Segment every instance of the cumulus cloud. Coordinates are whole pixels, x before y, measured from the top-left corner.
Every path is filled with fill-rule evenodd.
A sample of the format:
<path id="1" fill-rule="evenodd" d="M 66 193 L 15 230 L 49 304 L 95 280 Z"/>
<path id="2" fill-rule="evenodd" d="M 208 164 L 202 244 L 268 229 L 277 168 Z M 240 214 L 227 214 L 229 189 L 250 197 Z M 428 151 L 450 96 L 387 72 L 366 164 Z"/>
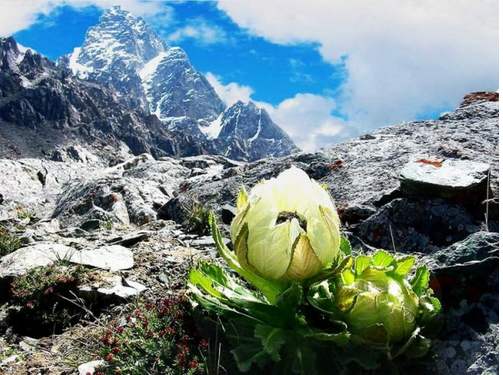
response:
<path id="1" fill-rule="evenodd" d="M 498 84 L 498 4 L 497 0 L 384 0 L 372 2 L 362 0 L 350 1 L 326 0 L 290 0 L 287 7 L 282 0 L 269 0 L 265 12 L 263 3 L 245 0 L 218 0 L 218 7 L 240 26 L 275 43 L 286 44 L 306 42 L 316 42 L 319 46 L 319 52 L 326 61 L 336 64 L 345 55 L 348 77 L 343 88 L 339 104 L 355 126 L 365 130 L 402 120 L 412 119 L 423 113 L 455 107 L 465 93 L 476 90 L 495 90 Z"/>
<path id="2" fill-rule="evenodd" d="M 169 35 L 168 36 L 168 40 L 178 42 L 187 39 L 192 39 L 202 45 L 208 45 L 227 42 L 228 38 L 224 30 L 220 27 L 214 24 L 206 22 L 204 19 L 196 18 L 188 21 L 184 26 L 179 28 Z"/>
<path id="3" fill-rule="evenodd" d="M 331 145 L 341 138 L 347 130 L 346 125 L 340 118 L 336 117 L 333 113 L 336 108 L 336 101 L 332 98 L 306 93 L 299 93 L 293 97 L 284 100 L 276 106 L 272 106 L 264 103 L 257 103 L 265 107 L 270 114 L 272 119 L 286 131 L 297 145 L 302 149 L 306 151 L 314 151 L 318 148 Z"/>
<path id="4" fill-rule="evenodd" d="M 209 82 L 213 87 L 217 93 L 227 106 L 228 107 L 232 105 L 238 101 L 247 102 L 251 100 L 251 95 L 253 94 L 253 90 L 251 87 L 233 82 L 226 84 L 222 83 L 219 77 L 211 73 L 206 73 L 206 77 Z"/>
<path id="5" fill-rule="evenodd" d="M 267 110 L 273 121 L 285 130 L 296 144 L 305 151 L 313 151 L 321 147 L 330 145 L 334 143 L 348 132 L 346 125 L 342 120 L 336 117 L 333 113 L 336 108 L 336 101 L 332 98 L 306 93 L 300 93 L 291 98 L 287 98 L 277 105 L 253 100 L 255 104 Z M 226 84 L 222 83 L 218 77 L 211 73 L 207 73 L 206 77 L 217 93 L 228 107 L 240 100 L 245 103 L 252 100 L 253 88 L 233 82 Z"/>
<path id="6" fill-rule="evenodd" d="M 165 21 L 171 17 L 172 9 L 161 2 L 154 0 L 32 0 L 28 1 L 10 0 L 0 0 L 0 36 L 8 36 L 27 28 L 36 22 L 42 16 L 46 16 L 61 6 L 71 6 L 77 8 L 84 8 L 90 6 L 95 6 L 103 9 L 107 9 L 114 5 L 119 5 L 125 9 L 130 11 L 137 15 L 148 17 L 153 17 L 153 21 L 160 18 Z"/>

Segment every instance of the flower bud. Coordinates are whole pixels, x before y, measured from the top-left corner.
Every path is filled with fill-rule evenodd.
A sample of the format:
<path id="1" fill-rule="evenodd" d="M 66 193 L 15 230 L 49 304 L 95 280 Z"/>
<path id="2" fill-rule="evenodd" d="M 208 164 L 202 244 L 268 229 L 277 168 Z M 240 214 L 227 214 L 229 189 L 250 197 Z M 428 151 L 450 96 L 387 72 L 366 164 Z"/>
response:
<path id="1" fill-rule="evenodd" d="M 253 187 L 248 195 L 243 188 L 239 193 L 237 201 L 237 213 L 231 225 L 231 237 L 238 260 L 241 266 L 267 279 L 274 280 L 302 280 L 315 276 L 322 270 L 330 266 L 339 259 L 340 249 L 340 223 L 336 210 L 328 192 L 301 170 L 294 166 L 274 178 L 260 183 Z"/>

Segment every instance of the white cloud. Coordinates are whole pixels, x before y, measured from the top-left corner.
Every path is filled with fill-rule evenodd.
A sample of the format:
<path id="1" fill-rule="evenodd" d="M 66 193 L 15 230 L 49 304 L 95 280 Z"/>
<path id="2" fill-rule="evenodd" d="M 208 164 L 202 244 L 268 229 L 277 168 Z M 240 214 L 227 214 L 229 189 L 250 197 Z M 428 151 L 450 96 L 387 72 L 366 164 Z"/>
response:
<path id="1" fill-rule="evenodd" d="M 338 103 L 361 130 L 366 130 L 390 123 L 414 118 L 419 114 L 435 109 L 456 106 L 464 94 L 470 91 L 496 89 L 498 84 L 498 31 L 498 0 L 392 0 L 370 1 L 315 0 L 307 2 L 303 0 L 290 0 L 287 7 L 283 0 L 269 0 L 265 12 L 263 2 L 243 0 L 218 0 L 218 7 L 225 12 L 240 26 L 275 43 L 286 44 L 305 42 L 319 43 L 319 50 L 325 61 L 336 64 L 342 55 L 347 55 L 348 78 L 342 90 L 342 101 Z"/>
<path id="2" fill-rule="evenodd" d="M 218 26 L 207 22 L 201 18 L 195 18 L 197 19 L 192 19 L 186 22 L 186 25 L 176 30 L 168 36 L 169 40 L 177 42 L 186 39 L 192 39 L 203 45 L 208 45 L 227 42 L 228 38 L 224 30 Z"/>
<path id="3" fill-rule="evenodd" d="M 40 16 L 46 16 L 61 6 L 71 6 L 77 8 L 84 8 L 90 6 L 95 6 L 103 9 L 107 9 L 114 5 L 119 5 L 125 9 L 130 11 L 137 15 L 158 19 L 160 17 L 165 20 L 170 16 L 172 9 L 161 2 L 154 0 L 32 0 L 28 1 L 10 0 L 0 0 L 0 36 L 8 36 L 27 28 L 36 22 Z"/>
<path id="4" fill-rule="evenodd" d="M 341 137 L 346 130 L 346 124 L 340 119 L 333 115 L 333 112 L 336 108 L 336 103 L 333 98 L 317 95 L 305 93 L 299 93 L 293 97 L 284 100 L 276 106 L 266 105 L 263 103 L 258 103 L 266 108 L 274 121 L 283 128 L 300 148 L 306 151 L 313 151 L 321 147 L 333 144 Z"/>
<path id="5" fill-rule="evenodd" d="M 228 84 L 224 84 L 220 81 L 219 77 L 211 73 L 207 73 L 206 77 L 209 82 L 214 88 L 217 93 L 224 102 L 228 107 L 232 105 L 238 101 L 247 102 L 251 100 L 251 95 L 253 94 L 253 90 L 251 87 L 232 82 Z"/>
<path id="6" fill-rule="evenodd" d="M 293 97 L 284 100 L 276 106 L 265 102 L 253 101 L 259 106 L 267 110 L 273 121 L 286 131 L 295 143 L 305 151 L 313 151 L 321 147 L 331 145 L 348 130 L 344 122 L 332 114 L 336 107 L 336 103 L 333 98 L 300 92 Z M 205 76 L 228 107 L 240 100 L 244 102 L 252 101 L 253 88 L 233 82 L 224 85 L 218 77 L 208 72 Z"/>

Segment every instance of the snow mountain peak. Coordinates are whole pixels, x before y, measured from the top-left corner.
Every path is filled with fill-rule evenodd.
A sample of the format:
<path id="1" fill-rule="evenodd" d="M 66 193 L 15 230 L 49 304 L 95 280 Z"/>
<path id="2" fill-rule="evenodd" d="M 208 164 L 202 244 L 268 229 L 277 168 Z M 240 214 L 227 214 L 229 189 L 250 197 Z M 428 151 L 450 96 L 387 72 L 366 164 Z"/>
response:
<path id="1" fill-rule="evenodd" d="M 132 108 L 138 108 L 155 115 L 166 124 L 167 128 L 189 133 L 196 139 L 215 144 L 210 147 L 231 157 L 242 160 L 253 160 L 267 156 L 281 156 L 297 150 L 292 141 L 270 118 L 264 109 L 257 108 L 253 102 L 246 103 L 238 102 L 226 109 L 225 104 L 203 74 L 195 69 L 185 51 L 180 47 L 168 46 L 146 23 L 142 18 L 133 15 L 118 6 L 114 6 L 103 13 L 98 24 L 88 30 L 84 43 L 69 56 L 66 63 L 78 77 L 104 84 L 115 89 L 123 103 Z M 255 152 L 248 148 L 256 148 Z M 261 141 L 267 135 L 267 140 Z"/>

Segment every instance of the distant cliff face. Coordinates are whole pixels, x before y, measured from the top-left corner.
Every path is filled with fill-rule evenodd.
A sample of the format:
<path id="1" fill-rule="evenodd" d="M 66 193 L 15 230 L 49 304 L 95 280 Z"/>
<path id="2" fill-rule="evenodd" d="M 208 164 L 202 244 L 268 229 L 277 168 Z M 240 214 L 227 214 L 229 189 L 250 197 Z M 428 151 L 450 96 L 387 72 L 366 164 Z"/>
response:
<path id="1" fill-rule="evenodd" d="M 193 155 L 215 151 L 204 139 L 199 139 L 189 134 L 171 131 L 155 116 L 139 108 L 134 109 L 126 105 L 116 90 L 91 81 L 83 80 L 76 77 L 68 70 L 55 64 L 38 54 L 21 47 L 11 38 L 0 39 L 0 157 L 50 157 L 58 149 L 76 145 L 88 146 L 108 160 L 124 154 L 138 154 L 146 152 L 155 156 L 170 155 Z"/>
<path id="2" fill-rule="evenodd" d="M 74 74 L 81 78 L 109 86 L 117 91 L 119 100 L 132 108 L 140 108 L 157 116 L 168 128 L 197 139 L 203 152 L 221 154 L 240 160 L 255 160 L 266 157 L 287 155 L 298 150 L 287 134 L 274 124 L 264 109 L 259 110 L 252 104 L 237 103 L 226 110 L 225 105 L 206 78 L 193 67 L 186 53 L 180 47 L 168 47 L 159 36 L 155 34 L 143 20 L 116 6 L 103 13 L 99 23 L 88 30 L 84 43 L 70 55 L 60 61 L 62 65 L 71 69 Z M 233 113 L 242 109 L 249 114 L 241 116 L 238 123 L 231 119 Z M 231 131 L 230 127 L 238 127 L 239 131 Z M 225 128 L 226 132 L 220 135 L 218 131 Z M 263 117 L 264 125 L 260 126 Z M 260 115 L 252 115 L 253 111 Z M 262 126 L 264 130 L 258 130 Z"/>

